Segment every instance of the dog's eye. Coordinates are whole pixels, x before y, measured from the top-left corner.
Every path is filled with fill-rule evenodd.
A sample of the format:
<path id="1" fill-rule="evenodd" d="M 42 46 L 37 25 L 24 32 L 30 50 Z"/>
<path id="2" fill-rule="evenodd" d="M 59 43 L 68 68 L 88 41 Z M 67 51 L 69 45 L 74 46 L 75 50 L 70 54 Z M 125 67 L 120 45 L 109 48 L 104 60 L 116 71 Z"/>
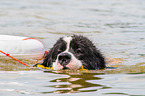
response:
<path id="1" fill-rule="evenodd" d="M 79 49 L 81 48 L 77 49 L 76 53 L 77 51 L 77 54 L 82 54 L 83 53 L 81 49 Z"/>
<path id="2" fill-rule="evenodd" d="M 58 49 L 58 53 L 61 53 L 63 51 L 59 50 Z"/>

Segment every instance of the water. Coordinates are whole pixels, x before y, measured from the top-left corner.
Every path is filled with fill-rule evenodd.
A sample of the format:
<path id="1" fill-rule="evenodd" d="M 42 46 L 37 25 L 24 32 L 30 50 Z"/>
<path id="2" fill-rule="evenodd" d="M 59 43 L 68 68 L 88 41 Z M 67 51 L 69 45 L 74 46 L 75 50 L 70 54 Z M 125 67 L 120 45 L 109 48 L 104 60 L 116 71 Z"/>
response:
<path id="1" fill-rule="evenodd" d="M 97 71 L 81 72 L 55 72 L 49 71 L 45 72 L 42 70 L 30 67 L 26 67 L 12 60 L 6 60 L 0 59 L 0 95 L 3 96 L 23 96 L 57 95 L 83 95 L 118 96 L 145 96 L 144 88 L 145 82 L 145 74 L 144 76 L 145 68 L 145 49 L 144 51 L 145 43 L 144 45 L 145 37 L 145 1 L 143 0 L 90 0 L 26 0 L 0 0 L 0 34 L 7 34 L 11 35 L 32 37 L 41 40 L 44 44 L 47 50 L 52 47 L 58 38 L 63 36 L 77 34 L 86 36 L 93 41 L 96 46 L 103 52 L 106 57 L 108 62 L 106 66 L 116 66 L 120 68 L 112 70 L 110 69 Z M 35 64 L 37 61 L 35 60 L 29 61 L 21 60 L 31 65 Z"/>
<path id="2" fill-rule="evenodd" d="M 15 72 L 17 71 L 11 72 L 13 71 L 7 72 L 0 72 L 0 78 L 1 76 L 0 85 L 0 92 L 1 96 L 43 96 L 54 95 L 52 96 L 59 95 L 63 95 L 61 94 L 68 96 L 68 95 L 77 96 L 84 95 L 95 96 L 93 95 L 102 96 L 119 96 L 117 95 L 126 96 L 143 96 L 145 95 L 144 90 L 144 83 L 145 78 L 144 74 L 111 74 L 91 73 L 84 73 L 79 74 L 75 72 L 67 72 L 63 73 L 59 72 L 60 73 L 52 72 L 32 71 L 23 71 Z"/>

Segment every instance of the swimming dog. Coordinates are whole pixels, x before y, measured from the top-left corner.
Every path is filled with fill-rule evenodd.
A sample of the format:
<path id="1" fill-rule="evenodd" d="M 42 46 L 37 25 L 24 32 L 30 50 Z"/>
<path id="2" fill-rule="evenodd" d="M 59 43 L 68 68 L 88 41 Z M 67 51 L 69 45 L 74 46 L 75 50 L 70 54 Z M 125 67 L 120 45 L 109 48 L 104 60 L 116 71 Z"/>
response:
<path id="1" fill-rule="evenodd" d="M 43 62 L 42 65 L 46 67 L 53 67 L 53 70 L 62 70 L 64 69 L 77 70 L 81 68 L 83 65 L 83 68 L 90 70 L 101 69 L 105 68 L 105 59 L 103 55 L 94 45 L 91 40 L 88 39 L 88 38 L 81 35 L 72 35 L 74 36 L 67 37 L 63 37 L 57 40 L 57 41 L 47 54 L 45 57 Z"/>

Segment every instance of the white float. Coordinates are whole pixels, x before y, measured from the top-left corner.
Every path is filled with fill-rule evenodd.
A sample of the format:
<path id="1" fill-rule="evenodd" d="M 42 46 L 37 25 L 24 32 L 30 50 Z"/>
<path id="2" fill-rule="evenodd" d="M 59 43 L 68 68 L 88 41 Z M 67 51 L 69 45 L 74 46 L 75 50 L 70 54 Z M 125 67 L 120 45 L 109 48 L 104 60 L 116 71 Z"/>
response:
<path id="1" fill-rule="evenodd" d="M 4 35 L 0 35 L 0 50 L 11 55 L 12 56 L 19 59 L 40 59 L 44 56 L 45 50 L 44 46 L 41 41 L 38 40 L 33 38 L 25 37 L 18 36 Z M 0 59 L 3 58 L 8 58 L 7 56 L 1 53 L 0 54 Z"/>

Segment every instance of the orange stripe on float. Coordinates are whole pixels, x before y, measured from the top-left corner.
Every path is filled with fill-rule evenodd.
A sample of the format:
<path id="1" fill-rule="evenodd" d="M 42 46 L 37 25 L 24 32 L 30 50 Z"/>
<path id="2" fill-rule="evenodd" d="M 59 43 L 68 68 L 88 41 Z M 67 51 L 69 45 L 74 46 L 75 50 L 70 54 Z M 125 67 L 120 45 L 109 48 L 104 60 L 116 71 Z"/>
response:
<path id="1" fill-rule="evenodd" d="M 31 39 L 36 40 L 40 42 L 44 45 L 40 40 L 33 38 L 25 38 L 22 40 L 27 40 Z"/>
<path id="2" fill-rule="evenodd" d="M 27 40 L 31 39 L 36 40 L 40 42 L 44 45 L 40 40 L 33 38 L 25 38 L 22 40 Z M 45 50 L 44 56 L 48 55 L 46 54 L 50 52 Z"/>

